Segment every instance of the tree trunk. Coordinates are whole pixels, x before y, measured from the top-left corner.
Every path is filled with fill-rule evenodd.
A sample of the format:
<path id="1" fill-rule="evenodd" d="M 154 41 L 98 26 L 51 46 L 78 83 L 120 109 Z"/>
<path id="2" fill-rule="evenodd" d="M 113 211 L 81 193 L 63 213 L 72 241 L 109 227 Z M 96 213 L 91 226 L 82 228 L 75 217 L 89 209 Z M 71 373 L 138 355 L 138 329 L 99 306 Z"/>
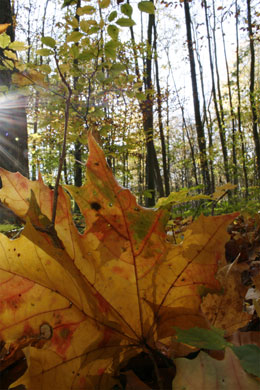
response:
<path id="1" fill-rule="evenodd" d="M 191 29 L 191 20 L 188 0 L 184 0 L 185 19 L 187 38 L 188 49 L 189 55 L 190 69 L 192 85 L 194 110 L 197 136 L 200 154 L 200 162 L 202 174 L 205 193 L 210 193 L 210 180 L 206 150 L 206 143 L 205 139 L 204 128 L 201 120 L 199 98 L 197 84 L 195 62 L 193 48 Z"/>
<path id="2" fill-rule="evenodd" d="M 237 110 L 238 130 L 239 134 L 241 143 L 242 161 L 245 185 L 245 197 L 247 200 L 248 196 L 248 177 L 246 163 L 246 152 L 243 133 L 242 131 L 241 120 L 241 103 L 240 82 L 240 71 L 239 64 L 240 66 L 239 51 L 239 46 L 238 19 L 240 11 L 238 7 L 237 0 L 236 1 L 236 72 L 237 92 L 238 102 L 237 106 Z"/>
<path id="3" fill-rule="evenodd" d="M 231 83 L 229 71 L 229 66 L 228 64 L 226 48 L 225 35 L 223 27 L 223 19 L 222 17 L 221 24 L 221 28 L 222 38 L 224 53 L 225 62 L 227 77 L 228 94 L 229 98 L 230 113 L 231 117 L 232 129 L 232 156 L 233 164 L 232 168 L 233 174 L 233 182 L 236 186 L 238 183 L 238 176 L 237 155 L 236 151 L 237 145 L 237 140 L 235 124 L 235 112 L 234 112 L 232 96 Z"/>
<path id="4" fill-rule="evenodd" d="M 170 192 L 169 179 L 167 165 L 166 147 L 165 140 L 163 125 L 162 114 L 162 100 L 160 84 L 159 75 L 159 68 L 157 54 L 157 32 L 156 27 L 155 20 L 153 20 L 154 34 L 154 49 L 155 61 L 154 59 L 155 65 L 155 75 L 157 91 L 157 102 L 158 116 L 159 128 L 161 144 L 162 152 L 163 169 L 164 177 L 165 192 L 166 196 L 168 196 Z"/>
<path id="5" fill-rule="evenodd" d="M 229 181 L 228 155 L 224 127 L 224 126 L 220 111 L 218 105 L 218 100 L 217 96 L 215 83 L 214 68 L 212 54 L 210 36 L 209 25 L 207 7 L 207 1 L 205 0 L 203 1 L 205 12 L 205 18 L 207 31 L 208 45 L 210 63 L 210 67 L 212 82 L 212 87 L 213 101 L 214 103 L 217 120 L 222 150 L 226 180 L 228 183 Z"/>
<path id="6" fill-rule="evenodd" d="M 74 156 L 75 160 L 74 165 L 74 182 L 75 186 L 80 187 L 82 186 L 82 163 L 81 165 L 82 157 L 82 145 L 78 138 L 75 143 L 74 146 Z M 79 24 L 80 19 L 79 14 L 78 16 L 77 11 L 81 6 L 81 0 L 77 0 L 75 16 L 75 18 L 78 22 Z M 73 87 L 76 92 L 76 90 L 78 81 L 78 77 L 73 76 Z M 74 58 L 73 62 L 76 69 L 78 66 L 78 60 Z M 79 29 L 75 27 L 74 31 L 79 31 Z M 76 46 L 78 46 L 78 43 L 76 43 Z M 78 211 L 78 208 L 76 208 L 76 211 Z"/>
<path id="7" fill-rule="evenodd" d="M 260 143 L 258 130 L 257 126 L 257 122 L 258 118 L 255 97 L 255 57 L 254 42 L 254 38 L 252 29 L 251 14 L 251 0 L 247 0 L 247 11 L 248 29 L 250 44 L 250 55 L 251 59 L 250 68 L 250 102 L 252 117 L 252 121 L 253 135 L 255 147 L 256 158 L 257 178 L 257 182 L 260 183 Z"/>
<path id="8" fill-rule="evenodd" d="M 150 191 L 150 196 L 145 198 L 145 203 L 146 207 L 152 207 L 155 203 L 155 194 L 156 186 L 159 193 L 160 197 L 164 196 L 163 184 L 160 172 L 156 151 L 154 146 L 153 131 L 153 98 L 150 91 L 152 90 L 152 35 L 154 20 L 154 15 L 150 13 L 148 18 L 147 39 L 147 48 L 145 57 L 143 57 L 144 63 L 144 73 L 145 75 L 143 79 L 144 92 L 146 96 L 146 100 L 140 102 L 140 107 L 143 119 L 143 127 L 145 135 L 146 145 L 146 190 Z M 138 53 L 137 53 L 133 29 L 134 28 L 130 27 L 131 38 L 135 61 L 135 71 L 138 82 L 141 80 L 138 62 Z M 138 89 L 142 92 L 142 86 Z M 129 5 L 129 0 L 127 2 Z"/>

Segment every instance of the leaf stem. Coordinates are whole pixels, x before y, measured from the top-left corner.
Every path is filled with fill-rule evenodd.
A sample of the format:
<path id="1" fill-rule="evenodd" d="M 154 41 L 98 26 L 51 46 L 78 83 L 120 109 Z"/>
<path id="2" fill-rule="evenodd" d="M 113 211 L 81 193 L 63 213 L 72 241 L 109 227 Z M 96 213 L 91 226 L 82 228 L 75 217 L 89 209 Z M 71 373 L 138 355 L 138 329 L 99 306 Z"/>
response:
<path id="1" fill-rule="evenodd" d="M 150 358 L 154 366 L 157 381 L 158 387 L 159 385 L 159 390 L 164 390 L 163 387 L 163 383 L 158 367 L 157 363 L 152 350 L 149 348 L 147 348 L 147 351 Z"/>
<path id="2" fill-rule="evenodd" d="M 56 179 L 54 190 L 53 206 L 52 211 L 52 226 L 54 226 L 55 222 L 57 206 L 58 198 L 58 191 L 61 174 L 66 154 L 66 147 L 67 137 L 69 118 L 69 112 L 71 100 L 72 92 L 72 90 L 69 84 L 61 71 L 59 64 L 59 60 L 58 60 L 56 51 L 55 49 L 55 54 L 54 56 L 57 69 L 62 81 L 62 82 L 66 88 L 68 93 L 67 96 L 65 103 L 65 110 L 64 133 L 62 150 L 59 161 L 58 173 Z"/>

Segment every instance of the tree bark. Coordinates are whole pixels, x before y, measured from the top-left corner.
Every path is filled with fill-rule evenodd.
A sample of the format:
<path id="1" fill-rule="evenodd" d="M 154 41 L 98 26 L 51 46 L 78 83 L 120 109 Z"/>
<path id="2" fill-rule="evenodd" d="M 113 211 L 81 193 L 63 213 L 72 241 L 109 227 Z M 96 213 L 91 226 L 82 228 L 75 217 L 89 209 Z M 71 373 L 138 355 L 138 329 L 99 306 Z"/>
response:
<path id="1" fill-rule="evenodd" d="M 212 87 L 213 101 L 214 103 L 218 126 L 220 139 L 221 143 L 223 158 L 226 181 L 229 182 L 230 178 L 229 179 L 228 157 L 224 127 L 223 121 L 221 115 L 218 105 L 218 100 L 217 96 L 215 83 L 214 68 L 212 54 L 210 36 L 209 24 L 207 8 L 207 1 L 205 0 L 203 1 L 205 12 L 205 19 L 207 31 L 208 44 L 210 67 L 212 82 Z"/>
<path id="2" fill-rule="evenodd" d="M 240 69 L 239 64 L 240 66 L 239 49 L 239 44 L 238 19 L 240 11 L 238 7 L 237 0 L 235 4 L 236 8 L 236 60 L 236 72 L 237 94 L 238 101 L 237 108 L 237 112 L 238 130 L 240 138 L 241 143 L 242 161 L 245 185 L 245 197 L 247 200 L 248 196 L 248 178 L 246 162 L 246 150 L 244 140 L 244 136 L 242 131 L 241 116 L 241 103 L 240 82 Z"/>
<path id="3" fill-rule="evenodd" d="M 253 135 L 255 147 L 256 159 L 256 167 L 257 171 L 256 174 L 258 184 L 260 181 L 260 142 L 257 123 L 258 119 L 256 104 L 255 97 L 255 56 L 254 41 L 254 37 L 252 29 L 251 14 L 251 0 L 247 0 L 247 12 L 248 28 L 250 47 L 250 102 L 252 117 L 252 121 Z"/>
<path id="4" fill-rule="evenodd" d="M 200 154 L 200 162 L 202 174 L 205 193 L 210 193 L 210 178 L 206 150 L 206 143 L 204 129 L 201 119 L 200 110 L 199 96 L 198 91 L 196 73 L 196 69 L 194 56 L 191 29 L 191 19 L 190 15 L 189 2 L 188 0 L 184 0 L 185 19 L 187 39 L 188 49 L 189 55 L 190 69 L 192 85 L 193 97 L 193 101 L 195 117 L 196 130 Z"/>

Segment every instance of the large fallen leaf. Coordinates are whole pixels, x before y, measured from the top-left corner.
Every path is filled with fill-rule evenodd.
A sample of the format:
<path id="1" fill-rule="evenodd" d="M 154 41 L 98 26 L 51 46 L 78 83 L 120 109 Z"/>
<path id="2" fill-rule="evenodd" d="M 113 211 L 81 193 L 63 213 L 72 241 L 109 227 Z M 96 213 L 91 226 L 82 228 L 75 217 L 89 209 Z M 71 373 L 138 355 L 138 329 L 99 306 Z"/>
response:
<path id="1" fill-rule="evenodd" d="M 192 360 L 181 358 L 175 359 L 177 374 L 173 381 L 173 390 L 217 390 L 221 389 L 232 390 L 230 389 L 243 390 L 247 389 L 254 390 L 259 390 L 259 382 L 254 377 L 247 374 L 242 368 L 238 359 L 231 349 L 227 348 L 225 354 L 225 358 L 221 361 L 212 358 L 204 352 L 200 352 L 196 358 Z"/>
<path id="2" fill-rule="evenodd" d="M 224 329 L 226 336 L 230 336 L 233 333 L 247 324 L 253 316 L 243 310 L 243 305 L 248 288 L 242 284 L 240 271 L 234 265 L 226 276 L 226 268 L 223 268 L 223 272 L 218 273 L 218 279 L 220 280 L 224 290 L 223 294 L 208 294 L 203 300 L 202 309 L 206 316 L 209 320 L 211 325 L 217 328 Z"/>
<path id="3" fill-rule="evenodd" d="M 28 370 L 16 384 L 24 384 L 28 390 L 69 389 L 111 389 L 116 381 L 114 374 L 119 364 L 143 350 L 150 353 L 160 344 L 169 345 L 169 338 L 175 334 L 174 326 L 184 329 L 197 326 L 207 328 L 208 324 L 200 310 L 201 297 L 206 291 L 220 289 L 219 283 L 215 278 L 218 261 L 224 257 L 224 245 L 228 238 L 227 227 L 236 215 L 209 217 L 202 216 L 187 229 L 183 243 L 175 246 L 166 241 L 165 226 L 168 218 L 165 210 L 155 211 L 138 206 L 135 197 L 127 190 L 118 185 L 105 161 L 104 155 L 90 134 L 89 141 L 90 154 L 87 164 L 87 183 L 81 188 L 67 186 L 59 192 L 55 229 L 50 227 L 53 198 L 53 191 L 43 184 L 42 180 L 31 182 L 19 174 L 0 170 L 3 187 L 0 191 L 0 200 L 21 218 L 27 221 L 25 229 L 19 239 L 11 240 L 2 235 L 0 240 L 1 250 L 0 254 L 1 304 L 0 338 L 10 345 L 25 340 L 28 346 L 24 350 L 27 358 Z M 77 203 L 85 219 L 86 227 L 84 234 L 79 233 L 72 220 L 70 197 L 68 191 Z"/>

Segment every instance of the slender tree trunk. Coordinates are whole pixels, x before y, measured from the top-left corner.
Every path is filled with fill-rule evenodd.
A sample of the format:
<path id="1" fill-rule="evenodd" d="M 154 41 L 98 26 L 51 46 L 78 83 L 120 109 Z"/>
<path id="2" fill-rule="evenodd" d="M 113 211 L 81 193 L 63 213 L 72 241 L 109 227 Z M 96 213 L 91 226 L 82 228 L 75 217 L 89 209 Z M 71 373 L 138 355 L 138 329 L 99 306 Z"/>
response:
<path id="1" fill-rule="evenodd" d="M 250 45 L 250 61 L 251 59 L 250 66 L 250 101 L 252 117 L 252 121 L 253 135 L 255 147 L 256 158 L 257 178 L 257 182 L 260 182 L 260 142 L 257 123 L 258 119 L 256 104 L 255 95 L 255 59 L 254 38 L 252 29 L 251 14 L 251 0 L 247 0 L 247 11 L 248 29 Z"/>
<path id="2" fill-rule="evenodd" d="M 201 87 L 203 106 L 203 125 L 206 126 L 208 134 L 209 146 L 208 148 L 209 152 L 209 158 L 208 158 L 210 170 L 211 193 L 214 193 L 215 189 L 214 163 L 212 153 L 213 155 L 213 148 L 212 129 L 212 125 L 208 117 L 206 98 L 204 84 L 203 66 L 202 65 L 199 51 L 197 41 L 196 32 L 197 30 L 195 29 L 193 24 L 192 23 L 194 36 L 196 37 L 195 41 L 196 55 L 199 67 L 199 70 Z"/>
<path id="3" fill-rule="evenodd" d="M 246 152 L 243 133 L 242 131 L 241 118 L 241 103 L 240 82 L 240 69 L 239 64 L 240 66 L 239 51 L 239 35 L 238 20 L 240 11 L 238 7 L 237 0 L 235 4 L 236 6 L 236 44 L 236 72 L 237 92 L 238 102 L 237 106 L 237 110 L 238 130 L 239 134 L 241 143 L 242 161 L 243 170 L 245 185 L 245 194 L 246 200 L 248 197 L 248 177 L 246 163 Z"/>
<path id="4" fill-rule="evenodd" d="M 187 37 L 187 41 L 189 54 L 190 68 L 192 84 L 194 110 L 197 136 L 200 154 L 200 162 L 203 180 L 203 185 L 204 183 L 206 193 L 210 193 L 210 180 L 206 150 L 206 143 L 203 125 L 201 120 L 199 98 L 197 84 L 195 62 L 193 48 L 191 29 L 191 20 L 188 0 L 184 0 L 185 20 Z"/>
<path id="5" fill-rule="evenodd" d="M 218 100 L 217 96 L 215 83 L 214 68 L 212 54 L 210 36 L 209 23 L 208 18 L 207 5 L 207 1 L 203 0 L 204 7 L 205 11 L 205 18 L 207 31 L 208 41 L 208 48 L 209 52 L 210 66 L 212 82 L 212 87 L 213 101 L 214 103 L 217 120 L 220 138 L 221 144 L 224 163 L 224 167 L 226 179 L 227 182 L 229 182 L 229 176 L 228 159 L 228 155 L 226 143 L 226 139 L 224 129 L 223 123 L 218 105 Z"/>
<path id="6" fill-rule="evenodd" d="M 74 165 L 74 182 L 75 186 L 80 187 L 82 186 L 82 163 L 81 165 L 82 157 L 82 145 L 79 139 L 77 139 L 74 145 L 74 156 L 75 160 Z M 80 18 L 78 14 L 77 15 L 77 11 L 81 6 L 81 0 L 77 0 L 76 7 L 75 18 L 78 22 L 79 23 L 80 22 Z M 76 92 L 76 90 L 78 81 L 78 77 L 74 76 L 73 79 L 73 87 Z M 74 58 L 73 62 L 76 69 L 78 66 L 78 60 Z M 75 27 L 74 31 L 79 31 L 79 29 Z M 78 46 L 78 43 L 76 43 L 76 46 Z"/>
<path id="7" fill-rule="evenodd" d="M 231 83 L 228 64 L 226 48 L 225 35 L 223 27 L 223 18 L 221 21 L 221 26 L 222 38 L 224 53 L 225 62 L 227 77 L 228 94 L 229 98 L 230 113 L 231 117 L 232 129 L 232 155 L 233 165 L 232 169 L 233 173 L 233 182 L 236 186 L 238 183 L 238 176 L 237 155 L 236 151 L 237 145 L 237 140 L 235 124 L 235 114 L 233 104 L 232 96 Z"/>
<path id="8" fill-rule="evenodd" d="M 159 128 L 161 144 L 162 152 L 163 169 L 164 175 L 165 194 L 168 196 L 170 192 L 167 164 L 166 147 L 165 140 L 163 124 L 162 113 L 162 99 L 160 83 L 159 76 L 159 69 L 157 53 L 157 32 L 156 27 L 155 20 L 153 20 L 154 34 L 154 50 L 155 60 L 154 58 L 155 66 L 155 75 L 157 91 L 157 102 L 158 116 Z"/>

